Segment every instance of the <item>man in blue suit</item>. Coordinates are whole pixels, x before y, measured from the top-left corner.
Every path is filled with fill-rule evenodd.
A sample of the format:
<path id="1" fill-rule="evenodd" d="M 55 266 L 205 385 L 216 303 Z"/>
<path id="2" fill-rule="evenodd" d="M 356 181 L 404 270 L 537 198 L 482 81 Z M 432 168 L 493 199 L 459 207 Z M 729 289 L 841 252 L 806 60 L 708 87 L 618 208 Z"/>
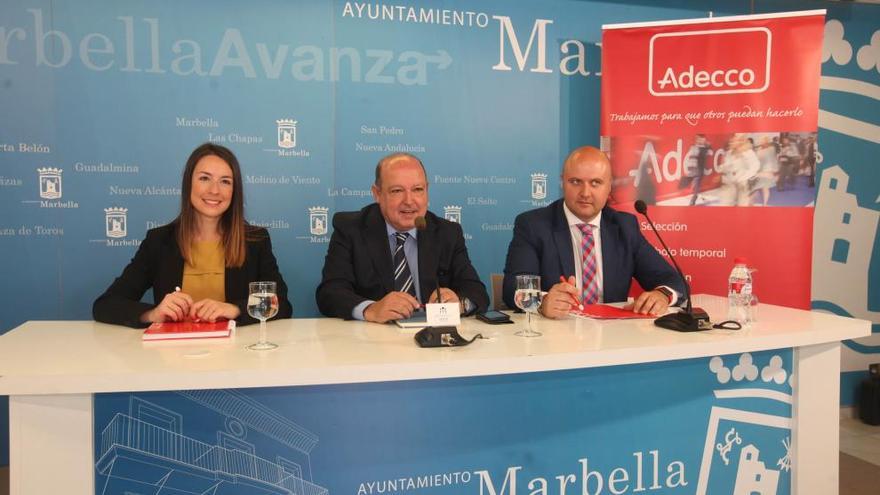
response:
<path id="1" fill-rule="evenodd" d="M 566 316 L 576 301 L 587 304 L 625 301 L 633 278 L 646 290 L 635 299 L 631 310 L 641 313 L 661 314 L 683 297 L 684 287 L 677 273 L 642 235 L 635 216 L 605 206 L 613 184 L 611 166 L 606 154 L 594 147 L 584 146 L 573 151 L 565 161 L 562 174 L 563 198 L 545 207 L 522 213 L 516 218 L 512 241 L 509 245 L 504 273 L 503 292 L 504 301 L 510 307 L 515 307 L 516 276 L 522 274 L 541 275 L 542 290 L 549 291 L 543 299 L 540 311 L 545 317 L 558 318 Z"/>

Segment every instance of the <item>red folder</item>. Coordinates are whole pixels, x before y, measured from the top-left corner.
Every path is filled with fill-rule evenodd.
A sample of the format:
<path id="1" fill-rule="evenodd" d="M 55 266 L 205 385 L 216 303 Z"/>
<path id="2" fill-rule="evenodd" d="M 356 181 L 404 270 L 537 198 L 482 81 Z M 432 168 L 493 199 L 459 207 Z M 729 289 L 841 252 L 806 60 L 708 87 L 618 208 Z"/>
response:
<path id="1" fill-rule="evenodd" d="M 220 338 L 229 337 L 235 326 L 235 320 L 221 320 L 216 322 L 194 322 L 190 321 L 153 323 L 143 332 L 142 339 L 146 341 L 184 339 L 209 338 Z"/>
<path id="2" fill-rule="evenodd" d="M 652 319 L 657 317 L 657 315 L 645 314 L 638 313 L 607 304 L 592 304 L 585 305 L 583 310 L 579 310 L 573 307 L 569 314 L 578 317 L 600 319 Z"/>

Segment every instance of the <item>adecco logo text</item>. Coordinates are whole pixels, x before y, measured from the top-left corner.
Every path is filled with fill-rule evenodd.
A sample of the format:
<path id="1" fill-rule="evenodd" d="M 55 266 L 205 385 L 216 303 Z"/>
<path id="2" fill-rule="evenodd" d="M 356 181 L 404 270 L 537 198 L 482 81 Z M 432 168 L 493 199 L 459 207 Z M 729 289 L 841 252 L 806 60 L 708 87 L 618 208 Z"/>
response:
<path id="1" fill-rule="evenodd" d="M 771 32 L 765 28 L 758 27 L 657 34 L 651 38 L 649 54 L 649 92 L 655 96 L 670 96 L 757 93 L 765 91 L 769 87 L 770 75 Z"/>

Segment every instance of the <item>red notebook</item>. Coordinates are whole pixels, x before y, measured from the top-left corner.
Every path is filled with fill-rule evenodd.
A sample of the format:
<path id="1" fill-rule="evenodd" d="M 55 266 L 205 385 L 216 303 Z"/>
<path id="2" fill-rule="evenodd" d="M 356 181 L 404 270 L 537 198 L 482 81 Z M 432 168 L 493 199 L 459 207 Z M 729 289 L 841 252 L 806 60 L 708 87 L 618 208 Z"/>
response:
<path id="1" fill-rule="evenodd" d="M 222 320 L 215 322 L 193 322 L 192 321 L 152 323 L 143 333 L 142 338 L 145 341 L 204 338 L 220 338 L 229 337 L 235 326 L 235 320 Z"/>
<path id="2" fill-rule="evenodd" d="M 656 318 L 658 315 L 642 314 L 610 305 L 604 304 L 591 304 L 585 306 L 583 310 L 572 309 L 569 314 L 577 317 L 581 317 L 599 319 L 641 319 Z"/>

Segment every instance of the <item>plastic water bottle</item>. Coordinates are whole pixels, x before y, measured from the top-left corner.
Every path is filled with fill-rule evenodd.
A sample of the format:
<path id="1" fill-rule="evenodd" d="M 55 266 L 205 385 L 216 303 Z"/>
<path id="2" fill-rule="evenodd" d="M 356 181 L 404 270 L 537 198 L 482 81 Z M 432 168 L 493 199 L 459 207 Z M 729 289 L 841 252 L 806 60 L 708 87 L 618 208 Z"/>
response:
<path id="1" fill-rule="evenodd" d="M 749 324 L 752 299 L 752 277 L 745 258 L 734 258 L 735 265 L 730 273 L 728 284 L 728 293 L 729 309 L 728 318 L 743 324 Z"/>

